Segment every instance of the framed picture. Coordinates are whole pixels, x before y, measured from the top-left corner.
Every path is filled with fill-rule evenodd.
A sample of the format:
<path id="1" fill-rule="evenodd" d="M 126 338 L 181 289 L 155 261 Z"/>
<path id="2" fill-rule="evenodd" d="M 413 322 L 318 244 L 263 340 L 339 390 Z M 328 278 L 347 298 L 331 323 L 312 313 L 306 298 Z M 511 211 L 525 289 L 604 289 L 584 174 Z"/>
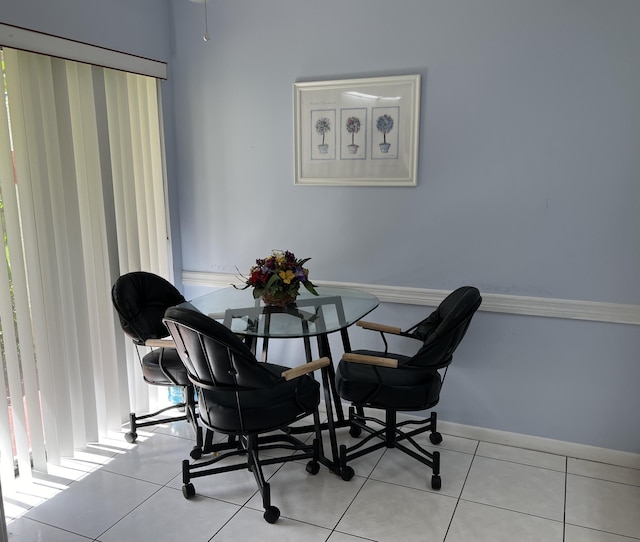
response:
<path id="1" fill-rule="evenodd" d="M 412 186 L 416 185 L 417 177 L 420 106 L 420 75 L 353 79 L 316 82 L 296 82 L 294 88 L 295 184 L 308 185 Z"/>

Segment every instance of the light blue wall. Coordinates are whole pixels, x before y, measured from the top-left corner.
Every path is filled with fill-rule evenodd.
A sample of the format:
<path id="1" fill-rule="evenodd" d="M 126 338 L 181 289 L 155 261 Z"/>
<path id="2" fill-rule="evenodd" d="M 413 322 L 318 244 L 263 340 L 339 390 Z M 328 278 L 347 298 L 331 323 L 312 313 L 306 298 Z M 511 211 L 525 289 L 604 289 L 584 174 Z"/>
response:
<path id="1" fill-rule="evenodd" d="M 253 260 L 276 248 L 288 248 L 300 256 L 311 256 L 312 279 L 445 289 L 473 283 L 483 292 L 631 304 L 640 304 L 640 82 L 640 2 L 633 0 L 327 0 L 215 0 L 209 4 L 211 42 L 202 42 L 204 6 L 175 1 L 174 85 L 183 259 L 184 270 L 222 272 L 247 271 Z M 439 410 L 444 420 L 640 453 L 640 433 L 629 419 L 639 413 L 640 335 L 636 326 L 478 313 L 448 375 Z M 419 177 L 416 188 L 302 187 L 293 185 L 292 86 L 293 82 L 414 73 L 423 75 Z M 373 314 L 374 319 L 407 326 L 425 315 L 426 308 L 384 305 Z M 354 329 L 353 346 L 375 346 L 368 337 Z"/>
<path id="2" fill-rule="evenodd" d="M 0 20 L 170 62 L 170 81 L 163 86 L 173 226 L 178 270 L 234 272 L 275 248 L 287 248 L 310 260 L 312 278 L 374 284 L 447 289 L 466 283 L 478 286 L 483 292 L 633 304 L 640 304 L 640 157 L 640 3 L 636 0 L 291 0 L 209 0 L 209 43 L 202 42 L 204 6 L 184 0 L 85 0 L 0 2 Z M 439 410 L 442 418 L 451 421 L 640 453 L 640 435 L 631 419 L 639 413 L 640 334 L 635 326 L 483 313 L 477 314 L 447 379 Z M 293 185 L 292 84 L 297 81 L 414 73 L 423 75 L 419 177 L 417 188 L 298 187 Z M 405 326 L 422 317 L 427 308 L 386 304 L 371 316 Z M 353 346 L 372 345 L 364 332 L 353 330 Z"/>
<path id="3" fill-rule="evenodd" d="M 170 53 L 170 31 L 169 0 L 15 0 L 0 0 L 0 22 L 34 30 L 153 59 L 166 61 Z"/>
<path id="4" fill-rule="evenodd" d="M 174 67 L 184 269 L 232 272 L 273 248 L 289 248 L 302 256 L 312 256 L 313 275 L 329 280 L 448 289 L 470 281 L 485 291 L 560 298 L 631 303 L 640 302 L 640 218 L 636 210 L 640 195 L 638 146 L 640 139 L 640 3 L 635 0 L 350 0 L 299 1 L 217 0 L 210 3 L 210 43 L 202 42 L 203 5 L 175 1 L 176 55 Z M 419 179 L 417 188 L 299 187 L 293 186 L 292 85 L 295 81 L 395 74 L 418 73 L 423 77 Z"/>

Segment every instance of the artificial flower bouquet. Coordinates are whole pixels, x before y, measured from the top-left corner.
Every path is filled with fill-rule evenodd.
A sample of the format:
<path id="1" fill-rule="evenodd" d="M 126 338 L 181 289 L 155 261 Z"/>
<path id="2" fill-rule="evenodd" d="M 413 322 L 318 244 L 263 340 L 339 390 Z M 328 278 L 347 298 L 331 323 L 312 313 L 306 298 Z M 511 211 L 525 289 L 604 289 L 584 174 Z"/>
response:
<path id="1" fill-rule="evenodd" d="M 293 253 L 289 251 L 274 250 L 271 255 L 263 259 L 257 259 L 255 264 L 250 269 L 248 278 L 245 278 L 245 285 L 239 289 L 253 288 L 253 295 L 255 299 L 262 298 L 267 304 L 280 305 L 286 305 L 292 303 L 298 295 L 301 284 L 313 295 L 318 295 L 314 285 L 308 278 L 308 269 L 302 266 L 311 258 L 297 259 Z"/>

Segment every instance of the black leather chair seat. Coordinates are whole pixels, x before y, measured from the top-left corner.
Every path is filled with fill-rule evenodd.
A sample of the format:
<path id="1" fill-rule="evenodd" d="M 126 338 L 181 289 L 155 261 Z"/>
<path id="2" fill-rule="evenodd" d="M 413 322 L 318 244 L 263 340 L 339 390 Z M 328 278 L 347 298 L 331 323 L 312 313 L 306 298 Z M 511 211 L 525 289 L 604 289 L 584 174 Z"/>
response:
<path id="1" fill-rule="evenodd" d="M 411 357 L 391 353 L 383 354 L 377 351 L 357 350 L 353 354 L 359 354 L 397 359 L 400 365 L 396 368 L 391 368 L 355 363 L 340 363 L 336 373 L 336 387 L 339 394 L 342 398 L 355 404 L 366 404 L 373 407 L 389 409 L 413 411 L 429 408 L 437 403 L 439 399 L 440 383 L 440 376 L 437 371 L 413 366 L 403 366 Z"/>
<path id="2" fill-rule="evenodd" d="M 201 415 L 214 430 L 226 433 L 237 433 L 239 427 L 243 427 L 245 432 L 265 432 L 277 429 L 291 423 L 293 412 L 296 416 L 312 414 L 320 399 L 319 383 L 309 375 L 289 381 L 283 380 L 272 387 L 260 389 L 249 389 L 240 391 L 228 390 L 219 387 L 213 390 L 202 389 L 199 395 L 199 403 Z M 289 368 L 273 364 L 263 364 L 276 377 Z M 240 404 L 243 419 L 239 420 L 237 400 Z"/>
<path id="3" fill-rule="evenodd" d="M 148 382 L 155 385 L 177 386 L 187 386 L 189 383 L 187 372 L 178 354 L 175 349 L 163 348 L 156 348 L 142 357 L 142 366 L 143 378 Z M 166 373 L 168 373 L 173 380 L 168 379 Z"/>

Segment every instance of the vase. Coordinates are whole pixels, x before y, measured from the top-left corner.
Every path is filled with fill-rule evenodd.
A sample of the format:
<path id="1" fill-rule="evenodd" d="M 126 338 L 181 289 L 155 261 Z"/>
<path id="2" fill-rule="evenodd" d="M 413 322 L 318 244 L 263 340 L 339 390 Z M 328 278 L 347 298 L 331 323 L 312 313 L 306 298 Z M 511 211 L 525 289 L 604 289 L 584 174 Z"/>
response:
<path id="1" fill-rule="evenodd" d="M 380 143 L 379 146 L 382 153 L 388 153 L 391 143 Z"/>
<path id="2" fill-rule="evenodd" d="M 267 305 L 282 307 L 289 305 L 295 302 L 297 296 L 297 292 L 283 292 L 275 294 L 271 294 L 265 291 L 262 296 L 263 302 Z"/>
<path id="3" fill-rule="evenodd" d="M 320 144 L 319 143 L 318 148 L 320 154 L 327 154 L 328 152 L 328 144 Z"/>
<path id="4" fill-rule="evenodd" d="M 360 145 L 350 144 L 348 145 L 347 146 L 348 152 L 351 154 L 356 154 L 357 151 Z"/>

